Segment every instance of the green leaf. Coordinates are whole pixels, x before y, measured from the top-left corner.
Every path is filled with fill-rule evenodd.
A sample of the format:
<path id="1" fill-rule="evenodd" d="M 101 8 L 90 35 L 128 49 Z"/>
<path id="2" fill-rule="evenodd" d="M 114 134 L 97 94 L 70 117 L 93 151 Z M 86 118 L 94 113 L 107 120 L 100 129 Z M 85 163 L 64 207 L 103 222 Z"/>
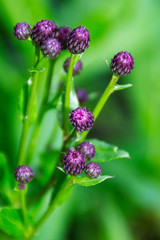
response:
<path id="1" fill-rule="evenodd" d="M 18 111 L 20 119 L 23 120 L 26 112 L 26 109 L 28 97 L 30 85 L 28 84 L 27 84 L 28 82 L 31 83 L 31 77 L 25 85 L 24 83 L 24 85 L 21 90 L 20 92 L 18 104 Z"/>
<path id="2" fill-rule="evenodd" d="M 128 88 L 132 87 L 133 85 L 132 84 L 120 85 L 116 84 L 114 88 L 114 91 L 122 90 Z"/>
<path id="3" fill-rule="evenodd" d="M 63 120 L 64 104 L 65 93 L 64 88 L 62 92 L 62 93 L 58 100 L 57 105 L 57 113 L 58 121 L 61 127 L 62 127 Z M 72 86 L 70 94 L 70 109 L 69 107 L 70 112 L 74 109 L 78 107 L 79 105 L 79 104 L 76 92 L 75 91 L 73 81 L 72 82 Z"/>
<path id="4" fill-rule="evenodd" d="M 130 158 L 129 153 L 123 150 L 119 150 L 118 147 L 107 143 L 106 142 L 95 139 L 88 139 L 90 140 L 86 140 L 91 143 L 95 146 L 96 154 L 92 161 L 97 162 L 105 162 L 111 160 L 122 158 Z"/>
<path id="5" fill-rule="evenodd" d="M 100 176 L 97 178 L 92 179 L 86 176 L 84 177 L 73 177 L 73 183 L 76 184 L 84 186 L 91 186 L 96 185 L 106 180 L 106 179 L 113 178 L 113 176 L 103 175 L 105 176 Z"/>
<path id="6" fill-rule="evenodd" d="M 30 77 L 29 79 L 24 85 L 20 92 L 18 104 L 18 111 L 20 119 L 23 121 L 26 116 L 26 112 L 28 99 L 29 94 L 31 85 L 32 84 L 31 79 Z M 30 124 L 33 124 L 35 122 L 37 115 L 37 110 L 36 97 L 35 97 L 33 102 L 32 105 L 32 109 L 30 117 Z"/>
<path id="7" fill-rule="evenodd" d="M 6 156 L 1 151 L 0 154 L 0 191 L 8 192 L 6 191 L 10 189 L 10 187 L 11 175 L 10 174 L 9 167 Z"/>
<path id="8" fill-rule="evenodd" d="M 50 151 L 46 152 L 45 152 L 41 154 L 40 158 L 41 160 L 40 164 L 40 168 L 42 169 L 41 179 L 40 179 L 43 183 L 48 181 L 53 173 L 56 167 L 58 159 L 59 159 L 59 153 L 60 155 L 59 151 L 55 150 Z"/>
<path id="9" fill-rule="evenodd" d="M 34 73 L 42 72 L 46 69 L 44 68 L 30 68 L 27 70 L 31 73 L 36 72 Z"/>
<path id="10" fill-rule="evenodd" d="M 64 173 L 65 173 L 64 169 L 58 166 L 57 165 L 57 169 Z"/>
<path id="11" fill-rule="evenodd" d="M 20 213 L 20 210 L 19 210 L 12 208 L 0 208 L 0 229 L 4 232 L 11 236 L 17 237 L 25 235 L 24 234 L 24 230 Z"/>
<path id="12" fill-rule="evenodd" d="M 110 68 L 110 66 L 109 62 L 105 57 L 104 60 L 108 67 Z"/>

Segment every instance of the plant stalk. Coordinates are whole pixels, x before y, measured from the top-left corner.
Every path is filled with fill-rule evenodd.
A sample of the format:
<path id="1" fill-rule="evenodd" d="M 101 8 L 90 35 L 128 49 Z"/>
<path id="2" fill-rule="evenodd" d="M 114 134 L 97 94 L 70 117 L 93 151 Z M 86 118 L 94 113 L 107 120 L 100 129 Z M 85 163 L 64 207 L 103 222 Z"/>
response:
<path id="1" fill-rule="evenodd" d="M 24 160 L 25 149 L 27 138 L 29 126 L 30 117 L 32 108 L 32 104 L 33 104 L 36 91 L 38 82 L 38 74 L 35 72 L 34 72 L 31 77 L 32 83 L 29 96 L 28 99 L 27 107 L 26 108 L 26 112 L 23 125 L 21 137 L 19 146 L 18 155 L 18 166 L 23 164 Z M 34 61 L 35 61 L 34 67 L 36 67 L 39 61 L 40 50 L 39 47 L 36 46 L 35 49 L 35 57 Z"/>
<path id="2" fill-rule="evenodd" d="M 64 136 L 67 136 L 68 134 L 69 118 L 69 114 L 70 100 L 70 96 L 72 81 L 73 70 L 75 63 L 75 59 L 76 55 L 72 54 L 71 54 L 69 66 L 67 78 L 67 80 L 65 84 L 65 92 L 64 109 L 63 124 L 64 132 Z"/>
<path id="3" fill-rule="evenodd" d="M 21 207 L 23 215 L 24 225 L 27 231 L 28 227 L 28 219 L 27 215 L 26 202 L 25 195 L 26 197 L 26 190 L 20 190 L 21 205 Z"/>
<path id="4" fill-rule="evenodd" d="M 46 111 L 46 105 L 48 101 L 49 95 L 52 79 L 54 67 L 56 59 L 51 59 L 49 63 L 49 68 L 47 78 L 43 95 L 41 106 L 39 111 L 38 118 L 36 122 L 35 128 L 34 128 L 30 143 L 29 144 L 27 157 L 26 161 L 28 164 L 31 160 L 35 150 L 36 145 L 40 130 L 42 120 L 43 120 L 44 115 Z"/>

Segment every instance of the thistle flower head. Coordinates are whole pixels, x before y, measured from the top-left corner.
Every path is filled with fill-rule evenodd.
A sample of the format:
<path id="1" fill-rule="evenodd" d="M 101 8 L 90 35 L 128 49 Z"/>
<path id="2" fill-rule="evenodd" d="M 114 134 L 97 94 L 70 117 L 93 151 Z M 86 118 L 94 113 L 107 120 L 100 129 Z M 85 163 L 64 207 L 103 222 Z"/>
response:
<path id="1" fill-rule="evenodd" d="M 82 89 L 77 89 L 76 92 L 78 99 L 78 100 L 80 104 L 84 103 L 88 101 L 88 94 L 86 90 Z"/>
<path id="2" fill-rule="evenodd" d="M 82 108 L 83 107 L 79 107 L 75 109 L 71 112 L 70 117 L 70 121 L 71 123 L 78 132 L 89 131 L 87 130 L 91 129 L 94 123 L 94 117 L 93 115 L 86 107 Z"/>
<path id="3" fill-rule="evenodd" d="M 90 39 L 90 35 L 88 29 L 87 29 L 84 27 L 80 26 L 80 27 L 75 28 L 70 34 L 67 41 L 67 48 L 71 53 L 75 54 L 79 54 L 84 52 L 89 46 Z"/>
<path id="4" fill-rule="evenodd" d="M 84 153 L 82 154 L 86 157 L 85 158 L 89 160 L 93 158 L 94 157 L 96 152 L 95 153 L 95 148 L 91 143 L 87 142 L 83 142 L 79 144 L 76 148 L 76 150 L 82 153 Z"/>
<path id="5" fill-rule="evenodd" d="M 80 73 L 82 69 L 82 63 L 80 59 L 79 62 L 78 60 L 74 66 L 73 71 L 73 76 L 80 74 Z M 64 66 L 64 70 L 67 74 L 68 72 L 70 60 L 70 57 L 69 59 L 68 57 L 64 63 L 63 68 Z"/>
<path id="6" fill-rule="evenodd" d="M 15 179 L 15 180 L 19 182 L 19 186 L 18 184 L 19 189 L 21 189 L 21 190 L 25 188 L 25 185 L 23 184 L 26 184 L 30 182 L 31 180 L 32 182 L 33 176 L 34 176 L 33 171 L 30 167 L 25 165 L 20 165 L 22 166 L 17 167 L 14 173 Z"/>
<path id="7" fill-rule="evenodd" d="M 53 38 L 48 38 L 42 42 L 41 46 L 41 50 L 43 55 L 48 58 L 54 58 L 58 56 L 61 52 L 61 45 L 59 41 L 57 39 Z"/>
<path id="8" fill-rule="evenodd" d="M 94 162 L 90 162 L 89 165 L 88 163 L 85 169 L 85 172 L 88 177 L 91 178 L 96 178 L 101 175 L 101 169 L 100 165 Z"/>
<path id="9" fill-rule="evenodd" d="M 61 28 L 57 29 L 54 35 L 55 38 L 58 39 L 59 42 L 61 43 L 62 49 L 66 49 L 67 43 L 67 39 L 69 35 L 72 31 L 72 29 L 66 26 L 62 26 L 64 27 L 59 27 Z"/>
<path id="10" fill-rule="evenodd" d="M 131 54 L 125 51 L 125 52 L 122 51 L 115 55 L 111 61 L 111 66 L 110 66 L 114 74 L 118 76 L 123 76 L 129 74 L 130 74 L 134 67 L 134 59 Z"/>
<path id="11" fill-rule="evenodd" d="M 30 25 L 24 22 L 20 22 L 22 23 L 17 23 L 14 28 L 14 34 L 16 38 L 20 40 L 24 40 L 28 39 L 31 35 L 31 29 Z"/>
<path id="12" fill-rule="evenodd" d="M 31 35 L 33 42 L 35 45 L 40 44 L 41 44 L 42 41 L 47 39 L 48 37 L 52 37 L 52 35 L 55 31 L 57 27 L 56 23 L 54 21 L 48 20 L 42 20 L 38 22 L 37 22 L 36 26 L 35 24 L 32 30 L 32 35 Z"/>
<path id="13" fill-rule="evenodd" d="M 75 176 L 82 173 L 83 170 L 85 169 L 86 163 L 85 159 L 83 154 L 77 151 L 73 148 L 69 148 L 68 152 L 67 153 L 64 157 L 63 163 L 63 167 L 67 175 L 68 174 L 73 175 Z"/>

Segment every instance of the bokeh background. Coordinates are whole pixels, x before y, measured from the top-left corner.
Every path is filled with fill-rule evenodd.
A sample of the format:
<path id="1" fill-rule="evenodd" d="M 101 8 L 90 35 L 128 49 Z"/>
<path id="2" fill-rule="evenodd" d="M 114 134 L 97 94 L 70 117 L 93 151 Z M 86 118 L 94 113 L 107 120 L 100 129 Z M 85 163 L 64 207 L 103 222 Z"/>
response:
<path id="1" fill-rule="evenodd" d="M 32 25 L 42 19 L 50 19 L 56 21 L 60 27 L 66 25 L 74 28 L 80 25 L 86 26 L 91 34 L 91 41 L 90 46 L 84 54 L 82 59 L 84 68 L 82 72 L 75 80 L 77 87 L 85 88 L 90 93 L 96 93 L 99 97 L 111 77 L 111 72 L 104 61 L 104 56 L 109 61 L 117 52 L 126 50 L 132 53 L 135 59 L 135 68 L 131 75 L 120 79 L 120 83 L 133 83 L 133 87 L 129 89 L 115 93 L 111 96 L 98 119 L 90 135 L 116 145 L 128 151 L 132 157 L 130 160 L 126 159 L 117 160 L 103 164 L 103 173 L 117 177 L 91 188 L 76 187 L 67 201 L 55 211 L 39 231 L 40 234 L 35 236 L 35 240 L 69 240 L 73 239 L 78 240 L 156 240 L 160 239 L 160 105 L 160 25 L 160 1 L 156 0 L 94 0 L 90 1 L 64 0 L 0 0 L 0 117 L 0 149 L 6 153 L 11 169 L 15 168 L 16 156 L 20 134 L 20 122 L 18 118 L 17 103 L 20 89 L 29 76 L 28 68 L 32 66 L 34 49 L 29 41 L 18 41 L 13 35 L 13 26 L 18 22 L 24 21 Z M 45 117 L 41 131 L 39 143 L 37 147 L 37 153 L 34 160 L 35 164 L 47 141 L 50 131 L 55 120 L 54 111 Z M 52 87 L 52 93 L 58 84 L 58 74 L 65 58 L 70 53 L 64 53 L 57 64 L 57 69 L 55 73 L 55 82 Z M 98 97 L 86 104 L 92 110 Z M 39 96 L 43 87 L 43 77 L 46 73 L 42 73 L 42 86 L 39 86 Z M 58 149 L 57 142 L 51 146 Z M 57 135 L 52 138 L 57 139 Z"/>

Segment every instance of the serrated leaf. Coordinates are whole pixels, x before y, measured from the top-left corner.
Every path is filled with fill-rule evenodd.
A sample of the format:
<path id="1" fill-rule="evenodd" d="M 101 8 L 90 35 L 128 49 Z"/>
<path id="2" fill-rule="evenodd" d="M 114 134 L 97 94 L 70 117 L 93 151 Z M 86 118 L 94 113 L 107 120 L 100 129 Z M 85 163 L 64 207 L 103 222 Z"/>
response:
<path id="1" fill-rule="evenodd" d="M 107 143 L 106 142 L 95 139 L 88 139 L 90 140 L 86 140 L 91 143 L 95 146 L 96 154 L 92 161 L 97 162 L 105 162 L 111 160 L 122 158 L 130 158 L 129 153 L 123 150 L 119 150 L 118 147 Z"/>
<path id="2" fill-rule="evenodd" d="M 63 90 L 61 95 L 58 100 L 57 105 L 57 115 L 58 121 L 61 127 L 62 127 L 63 119 L 64 105 L 65 91 Z M 71 113 L 71 111 L 79 106 L 79 103 L 76 92 L 75 91 L 73 82 L 72 80 L 72 85 L 70 95 L 70 106 L 69 110 Z"/>
<path id="3" fill-rule="evenodd" d="M 114 91 L 122 90 L 133 86 L 132 84 L 120 85 L 116 84 L 114 88 Z"/>
<path id="4" fill-rule="evenodd" d="M 73 182 L 75 184 L 81 185 L 84 186 L 91 186 L 96 185 L 106 180 L 106 179 L 113 178 L 113 176 L 103 175 L 105 176 L 100 176 L 97 178 L 92 179 L 86 176 L 84 177 L 74 177 Z"/>
<path id="5" fill-rule="evenodd" d="M 24 230 L 21 217 L 20 210 L 19 210 L 12 208 L 0 208 L 0 229 L 4 232 L 8 234 L 10 236 L 19 237 L 24 235 Z"/>

